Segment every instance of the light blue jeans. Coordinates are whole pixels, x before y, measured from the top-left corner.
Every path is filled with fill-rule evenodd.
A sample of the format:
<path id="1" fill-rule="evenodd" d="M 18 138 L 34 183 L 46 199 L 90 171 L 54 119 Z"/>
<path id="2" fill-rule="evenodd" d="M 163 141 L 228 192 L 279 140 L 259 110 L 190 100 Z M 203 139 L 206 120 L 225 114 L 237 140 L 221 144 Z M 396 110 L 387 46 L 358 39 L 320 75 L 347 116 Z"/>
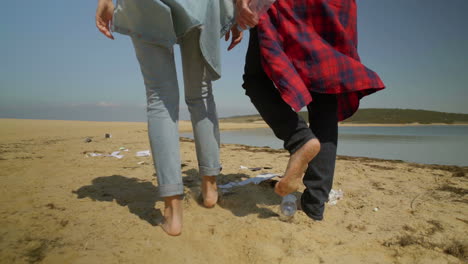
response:
<path id="1" fill-rule="evenodd" d="M 150 143 L 157 175 L 160 196 L 165 197 L 183 194 L 184 189 L 182 181 L 178 125 L 179 113 L 179 90 L 173 52 L 172 48 L 160 46 L 134 38 L 132 39 L 137 58 L 139 62 L 146 89 L 147 103 L 148 128 Z M 215 104 L 212 92 L 212 85 L 200 50 L 198 29 L 194 29 L 188 33 L 179 41 L 184 75 L 185 101 L 190 113 L 194 136 L 200 176 L 215 176 L 219 174 L 221 169 L 219 154 L 219 127 Z"/>

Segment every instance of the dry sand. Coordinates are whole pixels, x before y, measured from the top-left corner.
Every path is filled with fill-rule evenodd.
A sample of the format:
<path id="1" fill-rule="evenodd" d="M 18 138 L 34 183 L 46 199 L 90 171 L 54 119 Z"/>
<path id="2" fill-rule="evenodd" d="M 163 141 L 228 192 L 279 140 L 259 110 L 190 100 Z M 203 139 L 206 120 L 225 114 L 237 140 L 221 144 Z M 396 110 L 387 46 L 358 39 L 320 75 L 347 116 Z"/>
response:
<path id="1" fill-rule="evenodd" d="M 270 184 L 248 185 L 234 189 L 212 209 L 205 209 L 196 202 L 200 189 L 194 145 L 190 140 L 181 140 L 182 169 L 185 188 L 183 235 L 169 238 L 157 225 L 161 218 L 162 201 L 157 196 L 158 189 L 151 157 L 136 157 L 134 152 L 149 149 L 145 123 L 132 123 L 20 120 L 2 119 L 0 123 L 0 263 L 273 263 L 466 263 L 468 255 L 468 199 L 467 168 L 448 166 L 432 166 L 363 158 L 338 157 L 334 189 L 343 189 L 345 198 L 336 205 L 327 207 L 324 221 L 314 222 L 298 211 L 291 223 L 279 222 L 277 211 L 280 198 L 274 194 Z M 262 172 L 282 173 L 288 159 L 287 153 L 283 151 L 237 145 L 222 145 L 223 170 L 217 182 L 224 183 L 253 177 Z M 124 158 L 102 157 L 86 157 L 89 152 L 110 153 L 122 146 L 128 148 Z M 240 169 L 240 165 L 251 167 L 273 167 L 255 172 Z M 243 128 L 244 124 L 230 124 L 226 129 Z M 191 128 L 185 121 L 180 128 L 185 131 Z M 113 138 L 105 139 L 104 133 L 111 133 Z M 91 137 L 93 142 L 85 143 L 85 137 Z"/>

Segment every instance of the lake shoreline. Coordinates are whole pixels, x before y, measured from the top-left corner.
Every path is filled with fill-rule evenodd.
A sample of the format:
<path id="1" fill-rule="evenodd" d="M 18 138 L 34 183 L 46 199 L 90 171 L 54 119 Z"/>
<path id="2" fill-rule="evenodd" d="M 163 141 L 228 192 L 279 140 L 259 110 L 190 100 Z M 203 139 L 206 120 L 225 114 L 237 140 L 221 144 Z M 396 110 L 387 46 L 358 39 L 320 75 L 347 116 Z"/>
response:
<path id="1" fill-rule="evenodd" d="M 468 126 L 468 123 L 455 123 L 451 124 L 441 123 L 430 123 L 426 124 L 420 123 L 414 123 L 400 124 L 394 123 L 390 124 L 370 123 L 353 123 L 339 122 L 338 125 L 340 127 L 400 127 L 423 126 Z M 258 127 L 266 128 L 270 127 L 263 121 L 247 122 L 228 122 L 220 121 L 220 130 L 230 130 L 223 126 L 223 124 L 228 125 L 235 127 L 239 129 L 260 128 Z M 240 125 L 234 125 L 238 123 Z"/>
<path id="2" fill-rule="evenodd" d="M 337 160 L 342 160 L 362 162 L 385 162 L 393 164 L 406 164 L 413 167 L 430 169 L 443 170 L 457 173 L 466 171 L 468 175 L 468 166 L 459 165 L 437 164 L 430 164 L 414 162 L 397 159 L 388 159 L 371 157 L 359 156 L 341 155 L 337 155 Z M 289 155 L 286 149 L 279 149 L 273 148 L 266 146 L 254 146 L 245 144 L 227 143 L 222 143 L 221 146 L 235 146 L 240 147 L 244 150 L 254 152 L 258 152 L 273 153 Z M 180 137 L 180 142 L 189 142 L 194 143 L 194 140 L 192 138 L 184 137 Z"/>
<path id="3" fill-rule="evenodd" d="M 122 121 L 97 121 L 75 120 L 58 120 L 36 119 L 24 119 L 4 118 L 0 118 L 0 121 L 13 122 L 16 120 L 21 120 L 35 122 L 63 122 L 65 125 L 67 122 L 71 122 L 79 124 L 88 124 L 103 125 L 108 124 L 125 126 L 126 125 L 142 125 L 146 126 L 147 122 L 135 121 L 136 122 Z M 420 123 L 398 124 L 391 124 L 369 123 L 353 123 L 339 122 L 338 125 L 340 127 L 400 127 L 423 126 L 468 126 L 468 123 L 455 123 L 451 124 L 441 123 L 432 123 L 424 124 Z M 252 129 L 261 128 L 266 128 L 270 127 L 263 121 L 245 122 L 229 122 L 225 121 L 221 118 L 219 121 L 219 127 L 221 131 L 238 130 Z M 179 132 L 192 132 L 191 120 L 179 120 Z"/>

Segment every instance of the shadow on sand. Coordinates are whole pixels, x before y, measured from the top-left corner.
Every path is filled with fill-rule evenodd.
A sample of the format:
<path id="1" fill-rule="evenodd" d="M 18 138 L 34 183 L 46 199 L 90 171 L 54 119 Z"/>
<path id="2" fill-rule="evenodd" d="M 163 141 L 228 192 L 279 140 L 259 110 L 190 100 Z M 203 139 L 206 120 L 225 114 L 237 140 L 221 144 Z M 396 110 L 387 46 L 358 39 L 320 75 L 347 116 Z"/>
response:
<path id="1" fill-rule="evenodd" d="M 128 207 L 129 211 L 154 226 L 158 225 L 164 220 L 161 211 L 155 208 L 156 202 L 163 201 L 158 194 L 158 188 L 150 182 L 118 175 L 111 176 L 104 176 L 93 179 L 92 184 L 80 187 L 78 190 L 73 191 L 79 199 L 88 197 L 94 201 L 109 202 L 116 201 L 119 205 Z M 230 189 L 228 192 L 221 194 L 218 203 L 221 208 L 231 211 L 233 215 L 240 217 L 255 214 L 260 218 L 278 217 L 277 212 L 265 207 L 279 205 L 281 198 L 273 192 L 274 181 L 266 181 L 258 185 L 251 184 Z M 202 206 L 200 185 L 201 181 L 197 170 L 193 169 L 183 171 L 183 178 L 184 186 L 188 187 L 190 191 L 186 195 L 186 199 L 192 199 Z M 218 184 L 224 184 L 234 181 L 241 181 L 250 177 L 246 174 L 240 173 L 238 174 L 220 174 L 217 180 Z"/>
<path id="2" fill-rule="evenodd" d="M 278 214 L 265 206 L 272 206 L 279 205 L 282 198 L 274 193 L 274 181 L 265 181 L 258 185 L 251 184 L 230 189 L 229 191 L 220 195 L 217 205 L 224 209 L 231 211 L 233 215 L 240 217 L 246 216 L 252 214 L 256 214 L 260 218 L 278 217 Z M 198 171 L 194 169 L 190 169 L 183 172 L 184 185 L 190 189 L 190 198 L 194 199 L 202 206 L 200 183 L 201 181 L 199 178 Z M 217 181 L 218 185 L 224 184 L 235 181 L 240 181 L 250 178 L 247 174 L 240 173 L 238 174 L 219 174 Z"/>
<path id="3" fill-rule="evenodd" d="M 162 213 L 159 209 L 155 209 L 155 205 L 157 201 L 163 201 L 159 197 L 157 187 L 150 182 L 145 181 L 135 178 L 130 178 L 119 175 L 114 175 L 110 176 L 104 176 L 93 179 L 92 184 L 84 186 L 72 192 L 76 194 L 78 199 L 86 198 L 86 197 L 90 198 L 94 201 L 111 202 L 115 200 L 120 206 L 127 206 L 130 212 L 136 215 L 141 219 L 146 221 L 153 226 L 159 225 L 163 219 Z"/>

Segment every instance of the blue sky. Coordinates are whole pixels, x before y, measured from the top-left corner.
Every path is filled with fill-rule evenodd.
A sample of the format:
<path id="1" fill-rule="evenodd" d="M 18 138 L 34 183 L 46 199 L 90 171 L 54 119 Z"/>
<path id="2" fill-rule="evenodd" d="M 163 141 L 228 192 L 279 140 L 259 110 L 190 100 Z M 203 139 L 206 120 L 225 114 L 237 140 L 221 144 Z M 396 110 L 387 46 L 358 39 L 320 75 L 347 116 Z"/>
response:
<path id="1" fill-rule="evenodd" d="M 146 104 L 143 82 L 130 40 L 127 36 L 115 34 L 116 40 L 108 40 L 98 32 L 94 24 L 96 1 L 68 1 L 49 0 L 45 1 L 6 1 L 0 11 L 0 30 L 2 37 L 0 44 L 1 61 L 0 66 L 0 117 L 19 118 L 63 119 L 115 121 L 145 121 L 145 102 Z M 399 108 L 423 109 L 450 112 L 468 113 L 468 94 L 466 90 L 468 81 L 468 23 L 464 14 L 468 8 L 468 0 L 438 1 L 434 0 L 358 0 L 358 13 L 359 50 L 362 61 L 381 76 L 388 89 L 363 99 L 360 107 Z M 257 113 L 241 88 L 241 78 L 248 37 L 248 33 L 241 44 L 232 51 L 226 52 L 227 44 L 223 42 L 223 78 L 213 84 L 219 115 L 224 116 Z M 181 119 L 188 119 L 186 108 L 181 99 Z M 179 53 L 176 52 L 179 80 L 182 80 Z"/>

